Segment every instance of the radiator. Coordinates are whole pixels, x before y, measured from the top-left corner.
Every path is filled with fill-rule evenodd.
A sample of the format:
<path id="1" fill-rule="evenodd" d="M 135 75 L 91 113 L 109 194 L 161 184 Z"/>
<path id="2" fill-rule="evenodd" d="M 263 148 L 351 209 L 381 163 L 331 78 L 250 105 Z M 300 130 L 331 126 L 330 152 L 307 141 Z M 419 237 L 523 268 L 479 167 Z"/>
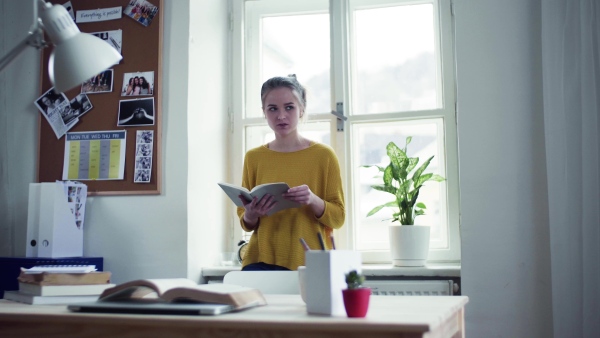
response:
<path id="1" fill-rule="evenodd" d="M 396 281 L 384 280 L 386 281 L 366 280 L 363 285 L 372 289 L 372 294 L 375 295 L 400 296 L 446 296 L 453 295 L 453 280 L 424 280 Z"/>

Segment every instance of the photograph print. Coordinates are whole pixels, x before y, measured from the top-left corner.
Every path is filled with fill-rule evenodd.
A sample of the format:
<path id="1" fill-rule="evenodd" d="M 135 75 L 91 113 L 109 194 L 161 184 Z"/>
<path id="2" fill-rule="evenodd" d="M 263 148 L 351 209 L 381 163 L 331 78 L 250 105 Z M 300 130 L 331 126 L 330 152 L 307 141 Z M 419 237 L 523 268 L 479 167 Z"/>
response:
<path id="1" fill-rule="evenodd" d="M 148 72 L 125 73 L 123 80 L 123 87 L 121 93 L 122 96 L 133 96 L 152 95 L 154 86 L 154 71 L 146 71 Z"/>
<path id="2" fill-rule="evenodd" d="M 149 2 L 145 0 L 130 0 L 128 6 L 124 9 L 123 14 L 133 19 L 139 23 L 145 26 L 149 26 L 152 21 L 158 12 L 158 7 Z"/>
<path id="3" fill-rule="evenodd" d="M 91 94 L 98 93 L 113 92 L 113 70 L 109 69 L 102 72 L 85 81 L 81 87 L 81 93 L 86 93 Z"/>
<path id="4" fill-rule="evenodd" d="M 134 173 L 134 182 L 137 183 L 149 183 L 150 181 L 150 177 L 151 171 L 149 170 L 138 170 L 136 169 Z"/>
<path id="5" fill-rule="evenodd" d="M 104 40 L 112 46 L 120 54 L 122 54 L 122 30 L 118 29 L 120 30 L 115 30 L 98 32 L 90 33 L 90 34 L 95 36 L 103 40 Z"/>
<path id="6" fill-rule="evenodd" d="M 69 101 L 69 103 L 61 106 L 58 111 L 59 111 L 64 124 L 68 126 L 74 123 L 78 122 L 79 118 L 93 108 L 93 107 L 86 94 L 80 94 L 76 96 L 76 97 Z"/>
<path id="7" fill-rule="evenodd" d="M 54 87 L 52 87 L 36 100 L 35 103 L 36 107 L 47 117 L 52 112 L 60 107 L 66 106 L 68 102 L 66 96 L 62 93 L 57 93 L 54 91 Z"/>
<path id="8" fill-rule="evenodd" d="M 151 130 L 139 130 L 137 136 L 136 143 L 153 143 L 153 131 Z"/>
<path id="9" fill-rule="evenodd" d="M 152 156 L 152 144 L 138 144 L 137 143 L 136 148 L 135 156 L 138 157 L 142 156 L 143 157 Z"/>
<path id="10" fill-rule="evenodd" d="M 155 121 L 154 98 L 139 98 L 141 99 L 123 100 L 119 101 L 118 126 L 145 126 L 154 125 Z"/>

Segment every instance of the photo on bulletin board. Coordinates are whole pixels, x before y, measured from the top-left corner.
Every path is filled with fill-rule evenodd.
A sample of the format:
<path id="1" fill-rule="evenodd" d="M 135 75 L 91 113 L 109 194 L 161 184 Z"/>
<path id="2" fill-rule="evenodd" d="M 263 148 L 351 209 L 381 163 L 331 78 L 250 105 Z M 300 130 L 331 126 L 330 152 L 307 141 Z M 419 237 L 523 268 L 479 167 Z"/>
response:
<path id="1" fill-rule="evenodd" d="M 67 101 L 66 95 L 62 93 L 56 93 L 53 86 L 36 100 L 35 104 L 39 111 L 47 117 L 50 113 L 60 107 L 64 106 Z"/>
<path id="2" fill-rule="evenodd" d="M 137 183 L 146 183 L 150 182 L 150 170 L 136 170 L 135 173 L 134 182 Z"/>
<path id="3" fill-rule="evenodd" d="M 68 1 L 62 4 L 65 8 L 69 14 L 72 19 L 75 20 L 75 15 L 71 1 Z"/>
<path id="4" fill-rule="evenodd" d="M 141 99 L 125 100 L 121 100 L 119 103 L 118 126 L 149 126 L 154 125 L 155 121 L 154 104 L 154 98 L 139 98 Z"/>
<path id="5" fill-rule="evenodd" d="M 63 116 L 63 119 L 67 125 L 68 124 L 71 119 L 80 118 L 86 113 L 90 111 L 93 107 L 88 97 L 85 93 L 81 93 L 69 101 L 69 109 L 67 113 L 66 113 L 69 119 L 67 122 Z"/>
<path id="6" fill-rule="evenodd" d="M 85 93 L 90 94 L 112 92 L 113 90 L 113 70 L 109 69 L 102 72 L 85 81 L 81 87 L 81 93 Z"/>
<path id="7" fill-rule="evenodd" d="M 122 54 L 122 31 L 123 30 L 120 29 L 116 30 L 98 32 L 90 33 L 90 34 L 95 36 L 105 41 L 114 48 L 116 49 L 119 54 Z M 123 60 L 119 61 L 122 62 Z"/>
<path id="8" fill-rule="evenodd" d="M 121 93 L 122 96 L 133 96 L 152 95 L 154 91 L 154 71 L 148 71 L 144 72 L 126 73 L 125 72 L 123 80 L 123 87 Z"/>
<path id="9" fill-rule="evenodd" d="M 136 138 L 136 144 L 141 143 L 153 143 L 153 139 L 154 135 L 153 131 L 147 130 L 149 131 L 138 131 Z"/>
<path id="10" fill-rule="evenodd" d="M 141 24 L 148 27 L 158 12 L 159 8 L 148 1 L 144 0 L 131 0 L 128 5 L 125 9 L 123 13 Z"/>

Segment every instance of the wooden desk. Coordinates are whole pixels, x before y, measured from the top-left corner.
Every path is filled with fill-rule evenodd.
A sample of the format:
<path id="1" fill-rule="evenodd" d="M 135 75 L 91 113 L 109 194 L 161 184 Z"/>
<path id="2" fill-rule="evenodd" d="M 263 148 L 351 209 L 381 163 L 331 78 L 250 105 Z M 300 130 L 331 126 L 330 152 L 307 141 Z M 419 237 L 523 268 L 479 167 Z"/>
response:
<path id="1" fill-rule="evenodd" d="M 29 305 L 0 300 L 0 337 L 185 337 L 284 337 L 288 338 L 301 337 L 429 337 L 464 337 L 464 307 L 468 300 L 466 296 L 372 296 L 369 311 L 367 317 L 358 319 L 353 318 L 310 315 L 306 314 L 306 307 L 298 295 L 266 295 L 269 305 L 240 312 L 214 316 L 127 315 L 117 314 L 85 314 L 69 312 L 64 305 Z"/>

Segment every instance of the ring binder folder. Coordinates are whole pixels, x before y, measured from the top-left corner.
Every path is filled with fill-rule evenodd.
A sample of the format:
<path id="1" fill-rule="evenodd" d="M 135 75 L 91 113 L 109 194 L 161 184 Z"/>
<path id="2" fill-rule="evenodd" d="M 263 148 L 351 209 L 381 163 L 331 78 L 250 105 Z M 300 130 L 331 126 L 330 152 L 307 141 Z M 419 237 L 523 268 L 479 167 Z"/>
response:
<path id="1" fill-rule="evenodd" d="M 26 257 L 47 257 L 54 258 L 83 256 L 83 224 L 85 208 L 85 202 L 87 195 L 87 185 L 77 182 L 64 182 L 59 181 L 52 183 L 30 183 L 26 246 Z"/>

